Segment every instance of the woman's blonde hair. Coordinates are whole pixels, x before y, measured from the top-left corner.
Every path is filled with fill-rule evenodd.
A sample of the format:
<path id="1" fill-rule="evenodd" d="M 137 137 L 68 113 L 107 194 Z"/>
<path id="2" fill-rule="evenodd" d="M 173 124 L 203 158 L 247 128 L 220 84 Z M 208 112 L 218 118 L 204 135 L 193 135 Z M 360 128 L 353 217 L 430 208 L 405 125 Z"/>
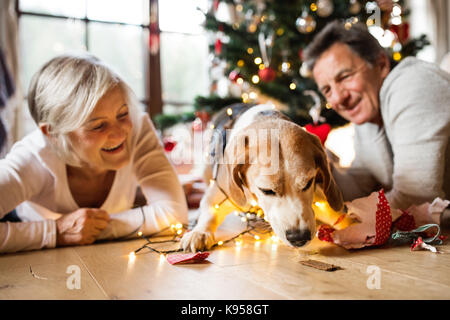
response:
<path id="1" fill-rule="evenodd" d="M 120 86 L 124 93 L 127 100 L 132 124 L 136 123 L 137 99 L 130 87 L 123 81 L 121 77 L 97 58 L 89 54 L 79 55 L 66 54 L 55 57 L 42 66 L 38 72 L 34 75 L 31 81 L 28 94 L 28 106 L 31 114 L 36 124 L 47 124 L 48 133 L 51 137 L 50 142 L 55 151 L 67 164 L 79 166 L 81 162 L 72 148 L 68 133 L 80 128 L 88 119 L 98 102 L 108 90 L 116 86 Z"/>

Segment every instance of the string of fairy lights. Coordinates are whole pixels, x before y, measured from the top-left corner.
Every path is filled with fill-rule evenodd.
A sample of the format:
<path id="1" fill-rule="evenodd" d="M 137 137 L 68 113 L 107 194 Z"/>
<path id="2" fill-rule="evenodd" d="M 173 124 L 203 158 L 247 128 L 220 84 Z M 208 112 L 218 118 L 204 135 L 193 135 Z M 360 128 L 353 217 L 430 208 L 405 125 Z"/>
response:
<path id="1" fill-rule="evenodd" d="M 241 212 L 235 211 L 234 214 L 240 217 L 242 222 L 246 222 L 246 226 L 244 230 L 236 235 L 226 240 L 222 240 L 218 241 L 210 247 L 210 250 L 228 243 L 235 241 L 236 246 L 240 246 L 243 244 L 242 235 L 249 234 L 257 241 L 259 241 L 263 235 L 271 234 L 271 240 L 278 243 L 279 239 L 273 233 L 269 223 L 265 219 L 261 208 L 255 205 L 245 212 Z M 182 252 L 182 248 L 166 250 L 161 250 L 156 248 L 153 245 L 167 244 L 179 242 L 185 231 L 189 230 L 189 226 L 186 226 L 180 223 L 177 223 L 163 229 L 158 232 L 145 236 L 141 231 L 136 234 L 147 242 L 139 248 L 130 253 L 130 256 L 134 256 L 144 249 L 146 249 L 159 254 L 162 256 L 173 253 Z M 169 239 L 161 240 L 153 240 L 151 239 L 165 233 L 170 230 L 171 232 Z M 217 204 L 213 208 L 218 209 Z"/>

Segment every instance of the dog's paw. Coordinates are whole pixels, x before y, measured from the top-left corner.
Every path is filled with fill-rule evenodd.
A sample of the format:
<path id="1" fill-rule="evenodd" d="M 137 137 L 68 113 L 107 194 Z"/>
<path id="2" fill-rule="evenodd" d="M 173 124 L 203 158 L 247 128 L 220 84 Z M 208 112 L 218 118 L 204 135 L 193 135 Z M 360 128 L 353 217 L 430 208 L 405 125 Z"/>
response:
<path id="1" fill-rule="evenodd" d="M 214 235 L 210 232 L 197 231 L 193 230 L 194 231 L 187 232 L 182 238 L 180 242 L 180 247 L 185 251 L 189 251 L 194 252 L 207 250 L 213 246 L 215 242 Z"/>

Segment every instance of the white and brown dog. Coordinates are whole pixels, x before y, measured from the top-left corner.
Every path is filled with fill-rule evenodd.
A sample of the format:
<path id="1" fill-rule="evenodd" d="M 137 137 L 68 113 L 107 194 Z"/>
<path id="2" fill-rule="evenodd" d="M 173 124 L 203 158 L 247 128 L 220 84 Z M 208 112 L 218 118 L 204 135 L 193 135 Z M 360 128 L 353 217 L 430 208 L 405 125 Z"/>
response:
<path id="1" fill-rule="evenodd" d="M 186 251 L 197 251 L 206 250 L 214 244 L 214 232 L 228 214 L 241 208 L 248 208 L 254 200 L 262 209 L 266 218 L 277 236 L 290 246 L 299 247 L 304 245 L 314 238 L 316 227 L 315 216 L 312 207 L 315 191 L 325 196 L 331 207 L 338 212 L 343 206 L 342 196 L 331 174 L 326 154 L 318 138 L 291 121 L 271 105 L 259 105 L 251 107 L 239 104 L 222 111 L 213 119 L 214 133 L 211 137 L 212 154 L 213 160 L 204 173 L 206 181 L 212 180 L 201 201 L 198 221 L 194 229 L 184 235 L 180 245 Z M 214 206 L 220 202 L 220 207 Z"/>

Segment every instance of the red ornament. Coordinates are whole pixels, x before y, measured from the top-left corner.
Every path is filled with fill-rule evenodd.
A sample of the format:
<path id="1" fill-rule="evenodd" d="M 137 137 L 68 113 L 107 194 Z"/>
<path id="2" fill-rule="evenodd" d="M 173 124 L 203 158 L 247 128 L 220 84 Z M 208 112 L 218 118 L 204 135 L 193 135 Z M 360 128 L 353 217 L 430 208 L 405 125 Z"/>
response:
<path id="1" fill-rule="evenodd" d="M 409 40 L 409 23 L 406 22 L 399 25 L 391 25 L 389 29 L 391 31 L 396 34 L 399 40 L 402 44 Z"/>
<path id="2" fill-rule="evenodd" d="M 229 75 L 229 79 L 234 82 L 236 82 L 239 77 L 240 79 L 241 75 L 238 70 L 234 70 L 232 71 L 231 71 Z"/>
<path id="3" fill-rule="evenodd" d="M 258 71 L 258 75 L 261 80 L 265 82 L 269 82 L 273 81 L 276 77 L 276 73 L 275 70 L 269 67 L 264 67 L 266 68 L 261 69 Z"/>
<path id="4" fill-rule="evenodd" d="M 329 124 L 325 123 L 320 125 L 309 124 L 305 125 L 305 129 L 309 132 L 318 136 L 323 146 L 325 142 L 330 131 L 331 131 L 331 127 Z"/>
<path id="5" fill-rule="evenodd" d="M 215 53 L 216 55 L 220 55 L 222 51 L 222 43 L 220 39 L 218 38 L 215 43 Z"/>
<path id="6" fill-rule="evenodd" d="M 174 148 L 176 146 L 176 142 L 174 141 L 170 138 L 164 138 L 163 141 L 164 146 L 164 150 L 167 152 L 171 152 Z"/>

